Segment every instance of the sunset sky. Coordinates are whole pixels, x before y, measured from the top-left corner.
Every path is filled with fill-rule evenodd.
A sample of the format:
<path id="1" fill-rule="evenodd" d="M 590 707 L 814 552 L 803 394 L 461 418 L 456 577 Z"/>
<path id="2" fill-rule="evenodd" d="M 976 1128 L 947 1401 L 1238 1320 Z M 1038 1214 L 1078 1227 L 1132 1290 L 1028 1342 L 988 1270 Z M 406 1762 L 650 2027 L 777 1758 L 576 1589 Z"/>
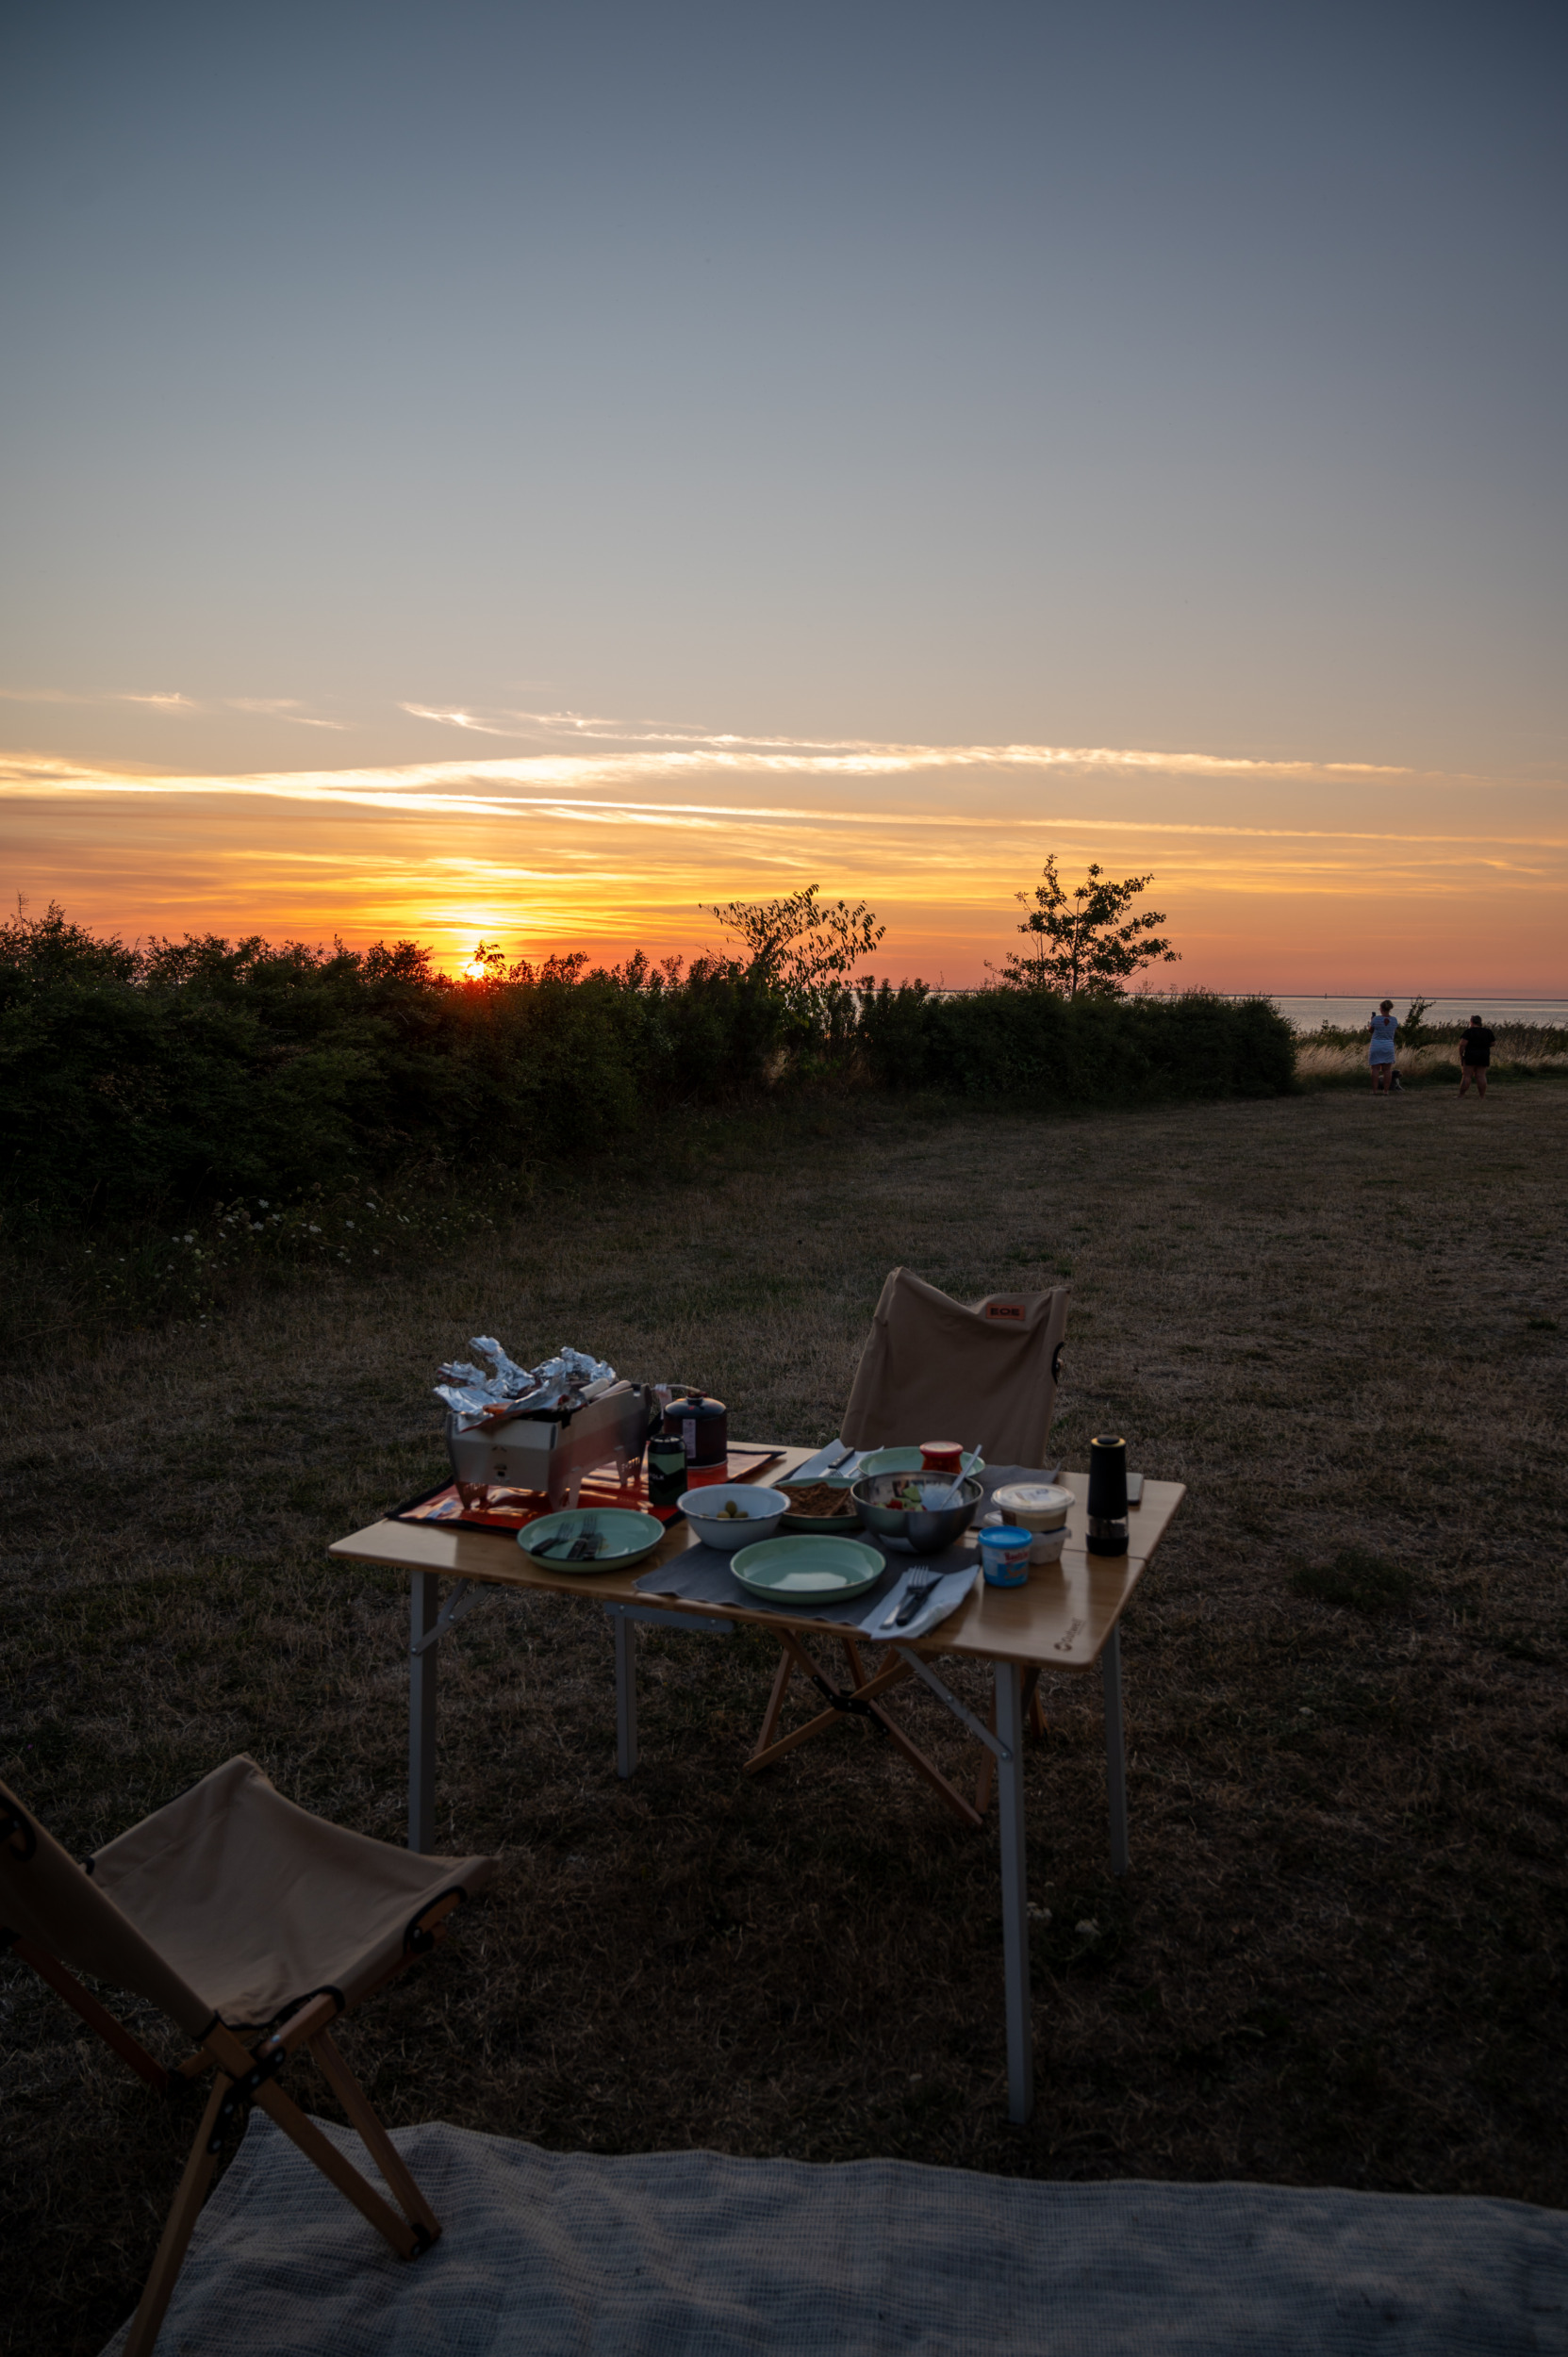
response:
<path id="1" fill-rule="evenodd" d="M 716 947 L 701 902 L 821 886 L 871 903 L 888 927 L 877 970 L 967 984 L 1001 957 L 1043 858 L 1147 872 L 1184 961 L 1168 978 L 1226 989 L 1568 992 L 1563 64 L 1564 17 L 1548 7 L 932 6 L 338 5 L 127 8 L 64 4 L 5 17 L 0 499 L 0 818 L 5 890 L 116 931 L 421 938 L 454 969 L 483 934 L 513 954 Z"/>

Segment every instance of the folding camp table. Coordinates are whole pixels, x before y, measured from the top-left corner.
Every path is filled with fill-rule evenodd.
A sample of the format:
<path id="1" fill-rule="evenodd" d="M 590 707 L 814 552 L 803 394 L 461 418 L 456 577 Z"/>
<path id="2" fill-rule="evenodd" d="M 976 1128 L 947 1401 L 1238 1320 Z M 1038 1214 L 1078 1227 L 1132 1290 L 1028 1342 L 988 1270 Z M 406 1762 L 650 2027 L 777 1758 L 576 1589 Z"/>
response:
<path id="1" fill-rule="evenodd" d="M 1061 1564 L 1041 1570 L 1018 1590 L 979 1587 L 958 1610 L 915 1644 L 898 1643 L 899 1655 L 995 1758 L 1000 1841 L 1009 2117 L 1026 2122 L 1033 2108 L 1022 1741 L 1028 1696 L 1042 1672 L 1087 1673 L 1098 1663 L 1103 1682 L 1112 1870 L 1119 1875 L 1129 1868 L 1129 1841 L 1119 1635 L 1120 1618 L 1184 1493 L 1182 1485 L 1148 1480 L 1130 1519 L 1131 1549 L 1125 1558 L 1088 1557 L 1084 1548 L 1087 1474 L 1064 1472 L 1057 1478 L 1075 1492 Z M 635 1630 L 638 1623 L 726 1635 L 735 1621 L 790 1633 L 798 1641 L 843 1636 L 843 1627 L 757 1607 L 664 1601 L 636 1583 L 694 1541 L 685 1522 L 677 1522 L 652 1555 L 626 1571 L 582 1575 L 534 1565 L 509 1536 L 439 1524 L 383 1520 L 332 1546 L 333 1558 L 407 1570 L 411 1578 L 409 1848 L 422 1852 L 434 1844 L 437 1648 L 441 1637 L 493 1586 L 572 1594 L 603 1609 L 613 1625 L 616 1673 L 618 1772 L 629 1777 L 636 1766 Z M 947 1686 L 932 1664 L 944 1656 L 988 1662 L 995 1677 L 995 1725 L 987 1728 Z M 808 1459 L 809 1450 L 781 1449 L 767 1475 L 776 1480 Z M 441 1580 L 455 1583 L 443 1605 Z"/>

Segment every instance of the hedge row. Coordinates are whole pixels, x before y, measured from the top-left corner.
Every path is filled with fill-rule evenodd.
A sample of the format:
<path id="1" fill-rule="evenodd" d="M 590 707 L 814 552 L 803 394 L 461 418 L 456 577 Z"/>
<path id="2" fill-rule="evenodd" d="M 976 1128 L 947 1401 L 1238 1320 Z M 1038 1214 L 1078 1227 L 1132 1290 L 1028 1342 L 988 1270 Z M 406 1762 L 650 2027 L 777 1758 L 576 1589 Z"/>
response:
<path id="1" fill-rule="evenodd" d="M 832 1080 L 1032 1108 L 1279 1092 L 1293 1086 L 1291 1032 L 1265 1001 L 1238 1006 L 1202 996 L 1069 1003 L 1050 994 L 998 990 L 948 999 L 918 983 L 833 991 L 801 1004 L 738 963 L 710 960 L 660 971 L 639 957 L 613 972 L 569 960 L 474 984 L 447 982 L 412 944 L 355 952 L 193 938 L 140 951 L 91 934 L 54 910 L 0 926 L 0 1184 L 12 1227 L 122 1223 L 171 1209 L 383 1178 L 420 1162 L 523 1169 L 583 1158 L 635 1137 L 674 1109 Z"/>

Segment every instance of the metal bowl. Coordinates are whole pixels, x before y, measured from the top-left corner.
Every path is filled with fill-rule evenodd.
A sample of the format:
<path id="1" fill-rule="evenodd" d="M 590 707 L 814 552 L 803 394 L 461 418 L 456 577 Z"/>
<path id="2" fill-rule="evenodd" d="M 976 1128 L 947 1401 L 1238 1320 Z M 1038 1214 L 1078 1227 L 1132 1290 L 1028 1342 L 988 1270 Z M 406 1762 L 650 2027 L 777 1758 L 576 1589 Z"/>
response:
<path id="1" fill-rule="evenodd" d="M 973 1476 L 966 1477 L 957 1503 L 941 1508 L 901 1508 L 889 1503 L 904 1486 L 913 1484 L 922 1494 L 941 1498 L 951 1487 L 951 1477 L 946 1475 L 883 1474 L 869 1475 L 852 1484 L 850 1494 L 858 1506 L 865 1527 L 890 1547 L 923 1555 L 934 1554 L 951 1545 L 972 1522 L 983 1496 L 982 1484 Z"/>

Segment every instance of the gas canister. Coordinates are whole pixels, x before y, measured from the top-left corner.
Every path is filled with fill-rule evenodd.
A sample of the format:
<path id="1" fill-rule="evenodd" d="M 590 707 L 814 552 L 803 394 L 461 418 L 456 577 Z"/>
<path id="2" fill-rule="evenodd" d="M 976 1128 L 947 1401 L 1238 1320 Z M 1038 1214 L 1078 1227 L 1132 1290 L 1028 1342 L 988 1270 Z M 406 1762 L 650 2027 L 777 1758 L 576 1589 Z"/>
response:
<path id="1" fill-rule="evenodd" d="M 672 1398 L 662 1422 L 665 1434 L 681 1439 L 689 1468 L 711 1467 L 728 1461 L 728 1417 L 725 1404 L 700 1392 L 687 1389 L 684 1396 Z"/>

